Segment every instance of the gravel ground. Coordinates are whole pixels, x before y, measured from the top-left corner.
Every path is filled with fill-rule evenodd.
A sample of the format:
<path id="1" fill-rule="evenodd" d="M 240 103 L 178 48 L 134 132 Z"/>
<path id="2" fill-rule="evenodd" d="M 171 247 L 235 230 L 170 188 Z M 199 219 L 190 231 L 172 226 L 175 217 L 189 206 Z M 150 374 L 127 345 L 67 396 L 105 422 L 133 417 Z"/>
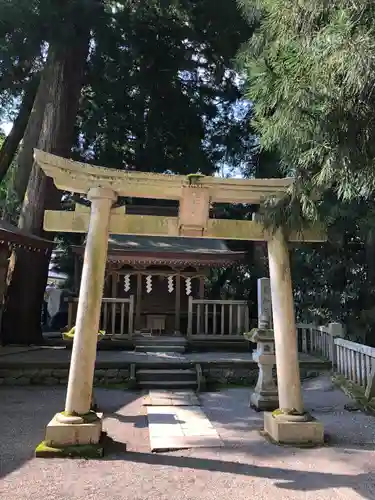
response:
<path id="1" fill-rule="evenodd" d="M 304 389 L 306 407 L 325 423 L 326 429 L 331 438 L 331 445 L 320 449 L 306 450 L 271 445 L 259 435 L 263 416 L 248 408 L 249 389 L 234 389 L 200 395 L 203 407 L 227 446 L 220 449 L 197 449 L 165 454 L 150 454 L 149 447 L 147 421 L 140 393 L 101 389 L 96 393 L 99 404 L 106 416 L 105 428 L 117 444 L 103 460 L 34 459 L 33 454 L 34 447 L 43 437 L 45 425 L 50 417 L 63 407 L 65 391 L 60 388 L 0 388 L 1 413 L 0 422 L 2 437 L 0 444 L 0 500 L 44 499 L 59 500 L 129 500 L 214 500 L 285 499 L 323 500 L 348 499 L 375 499 L 375 419 L 362 413 L 345 411 L 344 406 L 348 401 L 345 395 L 333 387 L 328 379 L 324 377 L 306 382 Z M 121 443 L 127 443 L 128 452 L 121 450 Z"/>

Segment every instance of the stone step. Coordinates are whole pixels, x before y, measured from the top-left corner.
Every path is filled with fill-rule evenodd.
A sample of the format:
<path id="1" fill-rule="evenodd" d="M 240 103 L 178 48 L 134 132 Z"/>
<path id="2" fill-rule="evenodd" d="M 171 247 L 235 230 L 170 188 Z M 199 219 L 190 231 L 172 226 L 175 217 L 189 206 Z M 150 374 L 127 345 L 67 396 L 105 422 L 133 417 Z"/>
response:
<path id="1" fill-rule="evenodd" d="M 135 345 L 135 350 L 138 352 L 166 353 L 167 352 L 171 353 L 175 352 L 178 353 L 182 353 L 186 350 L 184 345 L 158 345 L 148 344 L 146 345 Z"/>
<path id="2" fill-rule="evenodd" d="M 152 389 L 156 388 L 161 389 L 177 389 L 181 388 L 182 389 L 196 389 L 197 385 L 196 381 L 162 381 L 155 380 L 151 381 L 138 381 L 139 387 L 146 389 Z"/>
<path id="3" fill-rule="evenodd" d="M 185 381 L 191 381 L 196 383 L 196 378 L 197 376 L 195 370 L 187 369 L 139 369 L 136 373 L 137 381 L 141 382 L 166 381 L 174 382 Z"/>
<path id="4" fill-rule="evenodd" d="M 180 348 L 186 349 L 187 345 L 186 343 L 181 343 L 169 341 L 170 342 L 158 342 L 149 341 L 145 342 L 134 342 L 135 347 L 153 346 L 162 349 L 165 347 L 173 346 L 177 346 Z"/>
<path id="5" fill-rule="evenodd" d="M 150 337 L 136 336 L 132 338 L 134 339 L 133 340 L 136 345 L 153 344 L 166 344 L 178 345 L 180 344 L 185 345 L 188 343 L 187 342 L 186 338 L 182 337 L 170 337 L 172 336 L 164 337 Z"/>

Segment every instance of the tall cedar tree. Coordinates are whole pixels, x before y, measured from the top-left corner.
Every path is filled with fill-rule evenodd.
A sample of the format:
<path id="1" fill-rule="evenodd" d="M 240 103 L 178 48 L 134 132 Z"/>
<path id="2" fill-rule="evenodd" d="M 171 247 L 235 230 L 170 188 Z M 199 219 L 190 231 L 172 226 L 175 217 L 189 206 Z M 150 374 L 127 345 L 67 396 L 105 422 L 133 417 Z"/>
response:
<path id="1" fill-rule="evenodd" d="M 85 0 L 72 0 L 66 4 L 63 16 L 55 12 L 45 24 L 49 43 L 48 58 L 25 135 L 18 163 L 20 169 L 17 184 L 19 195 L 25 188 L 27 171 L 31 171 L 19 226 L 43 236 L 42 225 L 44 208 L 56 208 L 60 198 L 51 184 L 32 163 L 32 150 L 34 146 L 65 156 L 70 156 L 77 106 L 87 51 L 90 46 L 89 65 L 78 122 L 75 131 L 79 139 L 74 150 L 74 156 L 110 166 L 164 171 L 168 169 L 187 173 L 202 168 L 207 174 L 216 169 L 218 164 L 233 158 L 238 161 L 250 135 L 247 120 L 238 120 L 232 106 L 241 96 L 231 62 L 240 44 L 250 35 L 251 31 L 234 7 L 234 0 L 223 1 L 212 20 L 206 0 L 171 2 L 119 2 L 103 16 L 93 15 L 92 2 Z M 5 342 L 31 343 L 40 341 L 40 311 L 48 267 L 48 259 L 32 262 L 25 259 L 21 251 L 12 255 L 9 290 L 4 318 Z M 48 5 L 41 7 L 47 0 L 34 1 L 39 5 L 37 20 L 48 11 Z M 132 74 L 124 64 L 124 54 L 133 65 Z M 230 35 L 226 40 L 218 36 L 225 31 Z M 153 61 L 152 49 L 158 62 L 156 66 Z M 28 279 L 28 287 L 24 286 L 25 275 Z M 88 43 L 90 27 L 92 43 Z M 65 34 L 63 42 L 57 35 Z M 79 9 L 88 9 L 83 14 Z M 233 126 L 228 126 L 229 117 Z"/>
<path id="2" fill-rule="evenodd" d="M 298 180 L 292 194 L 272 215 L 273 222 L 297 225 L 305 216 L 310 220 L 321 219 L 329 225 L 334 222 L 341 233 L 339 242 L 320 249 L 327 257 L 331 266 L 316 265 L 319 252 L 302 250 L 296 259 L 301 267 L 304 259 L 317 273 L 314 283 L 321 282 L 320 288 L 305 294 L 303 299 L 321 304 L 324 310 L 335 296 L 335 314 L 340 317 L 347 315 L 341 308 L 345 303 L 353 317 L 364 324 L 365 336 L 373 328 L 375 317 L 371 298 L 375 289 L 374 258 L 374 210 L 372 201 L 375 184 L 375 148 L 373 138 L 375 131 L 375 102 L 374 95 L 375 61 L 374 57 L 375 29 L 374 23 L 375 3 L 368 0 L 299 1 L 283 0 L 237 0 L 244 14 L 251 24 L 259 24 L 256 33 L 240 53 L 239 60 L 246 77 L 248 89 L 247 96 L 254 103 L 255 123 L 264 151 L 278 151 L 285 172 Z M 320 281 L 318 268 L 326 271 L 326 284 Z M 353 248 L 363 261 L 360 266 L 353 254 Z"/>
<path id="3" fill-rule="evenodd" d="M 29 127 L 29 132 L 34 137 L 36 142 L 29 141 L 27 144 L 30 149 L 37 147 L 46 151 L 66 157 L 70 156 L 71 148 L 74 141 L 74 128 L 89 46 L 89 26 L 82 10 L 80 6 L 70 11 L 71 17 L 65 20 L 69 22 L 69 38 L 65 37 L 50 44 L 47 61 L 41 81 L 43 88 L 43 98 L 38 101 L 43 110 L 37 110 L 37 114 L 43 117 L 41 125 L 36 131 Z M 41 331 L 41 306 L 47 279 L 50 255 L 39 253 L 28 253 L 21 249 L 15 249 L 12 254 L 8 274 L 8 290 L 4 308 L 2 338 L 3 343 L 18 343 L 25 344 L 38 343 L 42 340 Z M 58 209 L 61 195 L 54 186 L 51 180 L 44 175 L 37 165 L 32 163 L 32 155 L 29 151 L 31 172 L 18 226 L 36 235 L 43 235 L 43 218 L 45 209 Z"/>

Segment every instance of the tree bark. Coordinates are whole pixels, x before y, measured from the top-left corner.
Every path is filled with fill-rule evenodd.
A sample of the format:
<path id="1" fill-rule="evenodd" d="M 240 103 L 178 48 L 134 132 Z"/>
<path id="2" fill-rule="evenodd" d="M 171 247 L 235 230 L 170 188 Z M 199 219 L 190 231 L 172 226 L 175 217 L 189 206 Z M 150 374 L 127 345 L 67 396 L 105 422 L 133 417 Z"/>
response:
<path id="1" fill-rule="evenodd" d="M 59 47 L 50 46 L 48 58 L 40 86 L 44 89 L 38 93 L 28 129 L 23 148 L 23 161 L 22 175 L 29 171 L 30 175 L 19 222 L 19 227 L 27 230 L 35 235 L 53 238 L 51 234 L 45 235 L 43 229 L 44 209 L 57 209 L 61 198 L 61 194 L 33 161 L 33 151 L 35 147 L 57 155 L 69 157 L 74 137 L 75 121 L 78 107 L 89 43 L 89 28 L 83 37 L 82 34 L 74 45 Z M 8 274 L 8 288 L 2 327 L 3 343 L 24 344 L 38 344 L 42 342 L 41 323 L 41 312 L 45 287 L 47 282 L 50 255 L 36 252 L 27 252 L 21 249 L 14 249 Z"/>
<path id="2" fill-rule="evenodd" d="M 50 76 L 48 69 L 49 59 L 45 68 L 42 73 L 33 105 L 27 124 L 22 143 L 17 159 L 17 170 L 14 179 L 13 189 L 17 195 L 18 200 L 22 203 L 25 194 L 33 163 L 33 150 L 38 143 L 44 116 L 45 107 L 48 94 L 48 79 Z"/>
<path id="3" fill-rule="evenodd" d="M 374 230 L 370 229 L 365 240 L 365 254 L 367 273 L 366 287 L 363 288 L 364 296 L 362 303 L 362 310 L 367 311 L 370 319 L 374 306 L 373 294 L 375 286 L 375 234 Z M 363 343 L 370 346 L 375 346 L 375 340 L 372 323 L 369 319 L 366 323 L 364 334 Z"/>
<path id="4" fill-rule="evenodd" d="M 0 151 L 0 182 L 4 179 L 16 153 L 18 147 L 24 135 L 26 127 L 28 123 L 38 87 L 39 83 L 39 75 L 35 75 L 27 84 L 24 95 L 17 117 L 9 134 L 5 140 Z"/>

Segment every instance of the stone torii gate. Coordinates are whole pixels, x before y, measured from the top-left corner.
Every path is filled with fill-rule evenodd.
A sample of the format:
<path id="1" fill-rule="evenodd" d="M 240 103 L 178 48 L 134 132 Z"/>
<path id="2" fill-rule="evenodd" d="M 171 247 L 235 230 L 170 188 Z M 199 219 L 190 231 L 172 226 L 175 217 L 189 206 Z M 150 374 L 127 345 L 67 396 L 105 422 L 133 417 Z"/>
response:
<path id="1" fill-rule="evenodd" d="M 237 203 L 260 204 L 264 198 L 271 196 L 281 197 L 294 179 L 226 179 L 196 175 L 186 176 L 123 171 L 83 164 L 52 155 L 35 149 L 35 160 L 46 175 L 52 178 L 58 189 L 80 194 L 91 200 L 91 210 L 77 204 L 74 211 L 45 211 L 44 230 L 63 232 L 87 232 L 87 236 L 67 392 L 65 411 L 57 414 L 47 426 L 45 441 L 55 447 L 94 444 L 99 442 L 102 430 L 101 417 L 90 412 L 97 344 L 97 336 L 104 282 L 108 239 L 109 233 L 118 234 L 172 236 L 267 241 L 268 249 L 277 372 L 280 410 L 273 414 L 265 413 L 265 430 L 275 441 L 284 442 L 293 440 L 296 444 L 308 441 L 318 443 L 323 442 L 323 427 L 304 412 L 300 379 L 294 306 L 288 246 L 282 229 L 272 232 L 266 231 L 262 224 L 256 221 L 210 219 L 209 212 L 212 203 Z M 126 215 L 126 207 L 114 207 L 115 202 L 120 196 L 170 200 L 179 200 L 179 217 L 172 217 Z M 326 239 L 322 231 L 313 228 L 301 234 L 291 234 L 288 241 L 320 242 Z"/>

